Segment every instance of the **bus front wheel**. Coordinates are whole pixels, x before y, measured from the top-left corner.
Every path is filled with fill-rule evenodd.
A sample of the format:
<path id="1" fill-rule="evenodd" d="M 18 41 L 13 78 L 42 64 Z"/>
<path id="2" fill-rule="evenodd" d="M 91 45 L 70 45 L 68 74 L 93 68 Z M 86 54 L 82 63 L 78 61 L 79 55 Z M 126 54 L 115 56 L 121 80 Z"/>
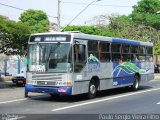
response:
<path id="1" fill-rule="evenodd" d="M 55 98 L 56 97 L 57 98 L 61 96 L 58 94 L 54 94 L 50 93 L 50 96 Z"/>
<path id="2" fill-rule="evenodd" d="M 28 98 L 28 93 L 25 89 L 24 97 L 27 98 Z"/>
<path id="3" fill-rule="evenodd" d="M 97 81 L 91 80 L 89 84 L 88 97 L 90 99 L 94 98 L 96 96 L 97 92 L 97 87 L 98 89 L 96 82 Z"/>

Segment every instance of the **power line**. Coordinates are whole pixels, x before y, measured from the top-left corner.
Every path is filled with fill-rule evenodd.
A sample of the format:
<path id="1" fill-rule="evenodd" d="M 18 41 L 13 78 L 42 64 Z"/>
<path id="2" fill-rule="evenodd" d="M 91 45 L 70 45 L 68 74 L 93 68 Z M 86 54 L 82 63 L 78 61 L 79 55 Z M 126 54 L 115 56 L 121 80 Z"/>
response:
<path id="1" fill-rule="evenodd" d="M 73 19 L 66 25 L 68 26 L 65 26 L 62 30 L 62 31 L 67 27 L 80 15 L 91 5 L 95 2 L 98 2 L 102 0 L 94 0 L 90 3 L 86 5 L 88 6 L 85 6 Z"/>
<path id="2" fill-rule="evenodd" d="M 0 5 L 7 7 L 8 7 L 22 11 L 27 11 L 27 10 L 13 6 L 2 3 L 0 3 Z M 46 15 L 49 17 L 54 18 L 58 18 L 50 15 Z"/>
<path id="3" fill-rule="evenodd" d="M 0 5 L 12 8 L 23 11 L 27 11 L 26 10 L 19 8 L 9 5 L 1 3 L 0 4 Z"/>
<path id="4" fill-rule="evenodd" d="M 91 5 L 100 6 L 113 7 L 133 7 L 131 6 L 126 6 L 114 5 L 103 5 L 97 4 L 93 4 Z M 63 2 L 61 3 L 71 4 L 82 5 L 86 5 L 88 3 L 75 2 Z"/>

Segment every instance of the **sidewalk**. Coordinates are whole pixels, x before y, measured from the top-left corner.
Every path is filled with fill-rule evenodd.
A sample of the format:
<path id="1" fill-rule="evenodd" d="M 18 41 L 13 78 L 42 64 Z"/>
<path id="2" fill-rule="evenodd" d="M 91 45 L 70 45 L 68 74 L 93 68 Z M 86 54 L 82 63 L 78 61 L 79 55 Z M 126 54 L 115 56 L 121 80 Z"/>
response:
<path id="1" fill-rule="evenodd" d="M 11 77 L 7 76 L 8 77 L 2 78 L 0 80 L 0 89 L 7 88 L 15 87 L 17 85 L 13 83 Z"/>
<path id="2" fill-rule="evenodd" d="M 155 76 L 155 80 L 160 80 L 160 73 L 156 73 L 154 74 Z"/>
<path id="3" fill-rule="evenodd" d="M 17 85 L 11 82 L 13 81 L 0 81 L 0 89 L 6 88 L 15 87 Z"/>

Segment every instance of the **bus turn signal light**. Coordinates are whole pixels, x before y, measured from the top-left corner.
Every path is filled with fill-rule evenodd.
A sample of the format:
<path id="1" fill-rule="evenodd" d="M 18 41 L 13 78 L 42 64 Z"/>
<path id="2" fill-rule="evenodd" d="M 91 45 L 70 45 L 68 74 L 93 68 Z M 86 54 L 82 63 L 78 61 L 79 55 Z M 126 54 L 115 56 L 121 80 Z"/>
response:
<path id="1" fill-rule="evenodd" d="M 67 82 L 67 86 L 72 86 L 72 82 Z"/>

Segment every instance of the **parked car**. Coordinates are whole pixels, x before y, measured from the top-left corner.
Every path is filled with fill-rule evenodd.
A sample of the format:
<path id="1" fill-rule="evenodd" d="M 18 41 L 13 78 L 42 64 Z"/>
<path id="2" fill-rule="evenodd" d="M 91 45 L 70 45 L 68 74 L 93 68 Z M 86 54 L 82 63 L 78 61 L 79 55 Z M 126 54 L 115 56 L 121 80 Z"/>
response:
<path id="1" fill-rule="evenodd" d="M 155 64 L 154 69 L 155 73 L 160 73 L 160 64 Z"/>
<path id="2" fill-rule="evenodd" d="M 26 83 L 26 78 L 25 78 L 23 73 L 19 74 L 15 76 L 12 77 L 12 82 L 16 84 L 18 86 L 24 86 Z"/>

